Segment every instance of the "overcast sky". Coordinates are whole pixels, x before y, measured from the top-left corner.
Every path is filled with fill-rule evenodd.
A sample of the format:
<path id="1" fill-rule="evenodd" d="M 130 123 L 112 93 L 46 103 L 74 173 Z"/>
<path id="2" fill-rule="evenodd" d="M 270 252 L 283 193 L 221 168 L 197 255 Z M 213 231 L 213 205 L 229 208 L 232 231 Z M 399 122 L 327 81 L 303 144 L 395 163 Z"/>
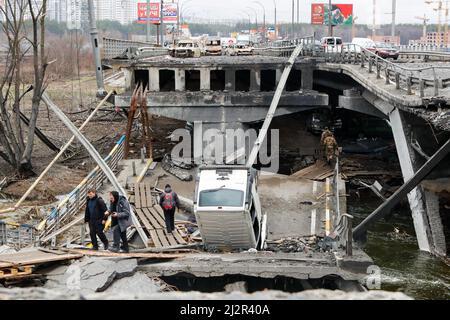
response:
<path id="1" fill-rule="evenodd" d="M 262 22 L 263 12 L 261 7 L 252 0 L 180 0 L 181 4 L 185 3 L 183 11 L 188 15 L 195 13 L 195 16 L 200 18 L 221 19 L 228 19 L 234 17 L 238 19 L 248 19 L 248 15 L 238 12 L 246 11 L 254 18 L 255 14 L 251 7 L 258 12 L 258 23 Z M 422 16 L 425 14 L 431 19 L 430 23 L 437 23 L 438 19 L 438 13 L 432 10 L 438 5 L 429 5 L 424 3 L 424 0 L 397 0 L 397 21 L 400 23 L 423 23 L 419 20 L 413 18 L 416 16 Z M 358 17 L 357 23 L 363 23 L 372 24 L 372 20 L 373 0 L 337 0 L 332 3 L 350 3 L 354 5 L 354 15 Z M 376 24 L 391 23 L 391 16 L 392 0 L 376 0 Z M 277 5 L 277 15 L 278 21 L 286 22 L 291 21 L 291 14 L 292 0 L 275 0 Z M 300 21 L 306 23 L 310 23 L 311 3 L 323 3 L 329 1 L 319 0 L 300 0 Z M 258 0 L 266 8 L 266 20 L 273 23 L 274 11 L 274 7 L 273 0 Z M 442 24 L 444 21 L 444 13 L 442 13 Z M 297 9 L 295 9 L 296 20 Z M 296 5 L 298 0 L 294 0 Z"/>

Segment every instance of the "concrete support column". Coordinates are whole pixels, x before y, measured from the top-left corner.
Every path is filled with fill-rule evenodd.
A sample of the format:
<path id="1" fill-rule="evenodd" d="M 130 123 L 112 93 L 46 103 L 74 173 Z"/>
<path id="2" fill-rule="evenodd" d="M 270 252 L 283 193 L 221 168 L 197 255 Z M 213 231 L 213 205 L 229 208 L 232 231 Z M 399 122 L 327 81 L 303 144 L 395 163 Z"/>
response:
<path id="1" fill-rule="evenodd" d="M 425 195 L 427 212 L 429 222 L 432 236 L 432 240 L 434 245 L 434 249 L 435 253 L 441 256 L 445 256 L 447 251 L 446 248 L 446 242 L 444 230 L 440 213 L 439 196 L 435 193 L 431 191 L 425 191 Z"/>
<path id="2" fill-rule="evenodd" d="M 261 89 L 261 70 L 257 69 L 252 69 L 250 72 L 250 91 L 260 91 Z"/>
<path id="3" fill-rule="evenodd" d="M 308 90 L 312 90 L 313 88 L 313 69 L 311 68 L 306 68 L 301 70 L 301 89 Z"/>
<path id="4" fill-rule="evenodd" d="M 175 72 L 175 90 L 178 91 L 185 91 L 186 89 L 186 83 L 185 70 L 183 69 L 176 69 Z"/>
<path id="5" fill-rule="evenodd" d="M 276 69 L 276 85 L 277 87 L 279 83 L 283 72 L 284 71 L 280 69 Z"/>
<path id="6" fill-rule="evenodd" d="M 155 91 L 159 92 L 160 90 L 160 86 L 159 69 L 157 68 L 150 68 L 149 71 L 149 85 L 150 91 Z"/>
<path id="7" fill-rule="evenodd" d="M 204 91 L 208 91 L 211 90 L 210 69 L 208 68 L 204 68 L 200 69 L 200 90 Z"/>
<path id="8" fill-rule="evenodd" d="M 233 69 L 226 69 L 225 72 L 225 90 L 231 91 L 235 91 L 235 81 L 236 83 L 235 70 Z"/>
<path id="9" fill-rule="evenodd" d="M 404 180 L 405 181 L 409 180 L 415 173 L 414 164 L 414 153 L 409 144 L 410 139 L 405 120 L 400 110 L 396 108 L 390 114 L 390 121 L 393 132 L 394 138 Z M 428 221 L 425 201 L 426 201 L 423 189 L 419 186 L 411 191 L 408 195 L 408 198 L 412 214 L 418 245 L 420 250 L 430 252 L 432 251 L 433 247 L 431 240 L 431 232 Z"/>

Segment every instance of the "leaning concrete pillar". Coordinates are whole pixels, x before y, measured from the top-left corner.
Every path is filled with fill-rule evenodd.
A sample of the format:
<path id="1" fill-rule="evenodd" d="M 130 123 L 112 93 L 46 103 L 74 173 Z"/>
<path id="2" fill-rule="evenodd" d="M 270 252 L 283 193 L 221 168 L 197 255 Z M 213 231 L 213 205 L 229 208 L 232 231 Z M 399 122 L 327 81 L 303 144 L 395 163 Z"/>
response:
<path id="1" fill-rule="evenodd" d="M 261 70 L 257 69 L 252 69 L 250 72 L 250 91 L 260 91 L 261 85 Z"/>
<path id="2" fill-rule="evenodd" d="M 150 68 L 149 71 L 149 90 L 152 91 L 156 91 L 156 92 L 160 91 L 160 86 L 159 69 L 157 68 Z"/>
<path id="3" fill-rule="evenodd" d="M 210 79 L 210 69 L 206 68 L 204 68 L 200 70 L 200 89 L 203 91 L 207 91 L 211 90 Z"/>
<path id="4" fill-rule="evenodd" d="M 233 69 L 226 69 L 225 72 L 225 90 L 231 91 L 235 91 L 235 81 L 236 79 L 235 74 L 235 70 Z"/>
<path id="5" fill-rule="evenodd" d="M 176 69 L 175 72 L 175 90 L 178 91 L 185 91 L 186 89 L 186 85 L 185 70 L 183 69 Z"/>
<path id="6" fill-rule="evenodd" d="M 444 230 L 440 213 L 439 196 L 435 192 L 429 191 L 425 191 L 426 206 L 428 218 L 430 226 L 434 248 L 435 253 L 441 256 L 446 256 L 446 242 Z"/>
<path id="7" fill-rule="evenodd" d="M 313 69 L 311 68 L 306 68 L 301 70 L 301 89 L 310 90 L 314 89 L 313 88 Z"/>
<path id="8" fill-rule="evenodd" d="M 415 174 L 414 164 L 415 160 L 414 153 L 409 144 L 410 140 L 405 121 L 400 110 L 396 108 L 390 114 L 390 123 L 392 128 L 400 164 L 404 181 L 408 180 Z M 412 214 L 416 236 L 418 243 L 419 249 L 423 251 L 431 252 L 433 248 L 431 240 L 431 232 L 426 211 L 425 196 L 423 189 L 419 186 L 411 191 L 408 195 L 408 198 Z"/>

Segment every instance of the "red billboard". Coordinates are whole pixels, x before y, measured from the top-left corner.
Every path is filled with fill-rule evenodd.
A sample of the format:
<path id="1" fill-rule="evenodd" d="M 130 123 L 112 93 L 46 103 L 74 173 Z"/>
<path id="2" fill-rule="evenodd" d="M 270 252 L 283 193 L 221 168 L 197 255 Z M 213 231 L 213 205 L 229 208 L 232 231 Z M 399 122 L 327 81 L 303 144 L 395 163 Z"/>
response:
<path id="1" fill-rule="evenodd" d="M 329 15 L 331 10 L 331 20 L 332 25 L 353 25 L 353 4 L 333 4 L 330 11 L 329 4 L 312 4 L 311 11 L 311 23 L 317 25 L 329 25 Z"/>
<path id="2" fill-rule="evenodd" d="M 150 2 L 150 9 L 149 11 L 146 3 L 138 3 L 138 23 L 147 24 L 145 23 L 160 24 L 160 2 Z M 177 3 L 164 3 L 163 8 L 164 23 L 176 23 L 178 19 L 178 7 Z M 148 11 L 150 12 L 148 16 Z"/>

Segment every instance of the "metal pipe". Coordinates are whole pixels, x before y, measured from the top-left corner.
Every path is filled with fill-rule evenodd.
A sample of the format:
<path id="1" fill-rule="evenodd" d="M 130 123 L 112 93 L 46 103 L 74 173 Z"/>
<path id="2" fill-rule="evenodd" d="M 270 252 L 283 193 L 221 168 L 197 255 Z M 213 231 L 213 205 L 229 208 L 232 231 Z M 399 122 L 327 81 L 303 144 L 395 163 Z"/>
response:
<path id="1" fill-rule="evenodd" d="M 151 39 L 150 18 L 150 0 L 147 0 L 147 15 L 146 32 L 146 41 L 148 42 L 152 41 L 149 39 Z"/>
<path id="2" fill-rule="evenodd" d="M 53 103 L 45 92 L 44 92 L 42 96 L 42 100 L 58 117 L 86 149 L 94 160 L 105 174 L 108 179 L 111 183 L 114 189 L 121 193 L 123 196 L 127 196 L 127 193 L 120 184 L 112 171 L 106 163 L 102 158 L 98 152 L 86 138 L 75 126 L 67 116 Z M 130 208 L 130 213 L 132 221 L 138 232 L 145 246 L 148 247 L 148 238 L 145 233 L 140 223 L 133 212 L 132 208 Z"/>

